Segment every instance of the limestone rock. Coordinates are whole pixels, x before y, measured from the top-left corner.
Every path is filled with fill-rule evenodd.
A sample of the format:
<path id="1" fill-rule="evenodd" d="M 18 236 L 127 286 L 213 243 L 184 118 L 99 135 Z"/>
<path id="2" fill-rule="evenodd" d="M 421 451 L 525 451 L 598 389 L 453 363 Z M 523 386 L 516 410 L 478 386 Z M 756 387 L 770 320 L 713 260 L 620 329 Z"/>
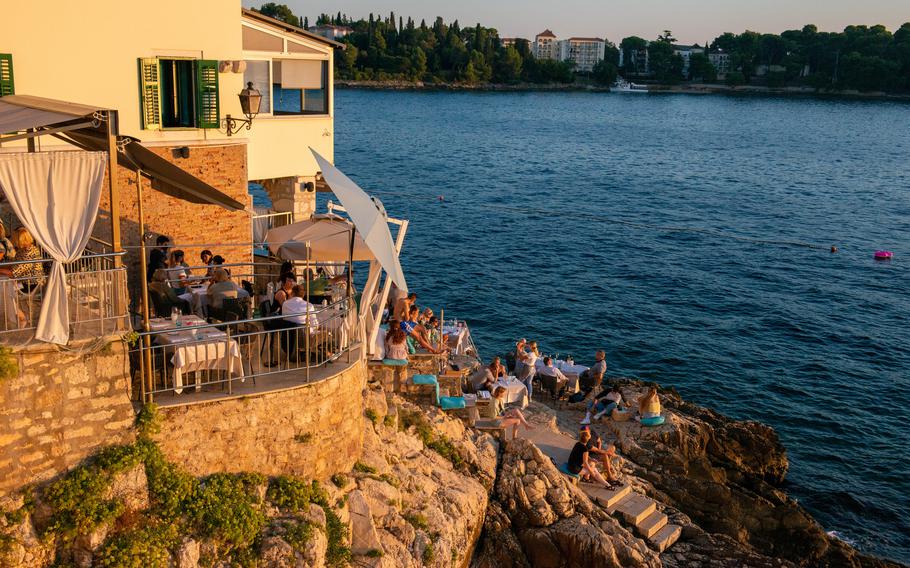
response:
<path id="1" fill-rule="evenodd" d="M 364 555 L 373 550 L 382 550 L 382 546 L 374 524 L 369 504 L 360 490 L 354 490 L 348 496 L 348 504 L 351 520 L 352 553 L 360 555 Z"/>
<path id="2" fill-rule="evenodd" d="M 148 482 L 144 464 L 140 463 L 130 469 L 115 475 L 110 486 L 106 492 L 104 498 L 123 503 L 126 512 L 130 513 L 147 509 L 149 504 Z"/>
<path id="3" fill-rule="evenodd" d="M 176 568 L 198 568 L 198 564 L 200 556 L 200 546 L 198 541 L 190 538 L 184 538 L 175 553 L 175 562 Z"/>

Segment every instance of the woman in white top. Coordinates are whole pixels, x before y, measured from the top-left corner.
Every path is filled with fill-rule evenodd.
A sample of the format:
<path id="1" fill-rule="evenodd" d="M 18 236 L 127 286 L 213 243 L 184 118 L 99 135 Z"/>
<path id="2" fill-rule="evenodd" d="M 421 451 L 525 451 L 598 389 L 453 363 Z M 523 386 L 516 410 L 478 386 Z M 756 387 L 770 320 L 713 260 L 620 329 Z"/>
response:
<path id="1" fill-rule="evenodd" d="M 186 292 L 187 278 L 190 273 L 188 265 L 184 262 L 185 256 L 184 251 L 180 250 L 175 250 L 170 253 L 168 264 L 168 279 L 178 296 Z"/>
<path id="2" fill-rule="evenodd" d="M 536 375 L 536 364 L 539 354 L 536 341 L 532 341 L 528 343 L 529 351 L 521 351 L 517 354 L 521 358 L 522 366 L 518 379 L 526 386 L 528 396 L 528 400 L 532 401 L 533 384 L 533 380 Z"/>

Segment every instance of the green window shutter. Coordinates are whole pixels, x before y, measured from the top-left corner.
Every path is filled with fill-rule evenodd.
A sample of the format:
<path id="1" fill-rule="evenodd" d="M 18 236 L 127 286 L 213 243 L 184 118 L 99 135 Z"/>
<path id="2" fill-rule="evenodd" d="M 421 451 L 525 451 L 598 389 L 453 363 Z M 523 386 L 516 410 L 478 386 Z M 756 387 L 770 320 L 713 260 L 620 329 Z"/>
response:
<path id="1" fill-rule="evenodd" d="M 7 95 L 15 95 L 12 58 L 11 54 L 0 53 L 0 97 Z"/>
<path id="2" fill-rule="evenodd" d="M 161 130 L 160 80 L 160 70 L 158 58 L 139 58 L 140 90 L 142 125 L 143 129 L 152 130 Z"/>
<path id="3" fill-rule="evenodd" d="M 218 71 L 218 62 L 214 60 L 196 60 L 196 103 L 197 127 L 217 129 L 220 125 Z"/>

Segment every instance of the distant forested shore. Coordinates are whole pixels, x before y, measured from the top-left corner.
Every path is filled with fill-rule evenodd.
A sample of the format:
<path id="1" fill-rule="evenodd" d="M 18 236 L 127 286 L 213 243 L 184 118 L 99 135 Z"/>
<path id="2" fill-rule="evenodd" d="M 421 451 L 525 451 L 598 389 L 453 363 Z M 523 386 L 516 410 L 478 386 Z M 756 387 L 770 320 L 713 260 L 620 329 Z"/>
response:
<path id="1" fill-rule="evenodd" d="M 910 21 L 892 33 L 884 26 L 850 25 L 840 32 L 823 32 L 813 25 L 773 35 L 754 32 L 724 33 L 702 46 L 679 46 L 669 29 L 653 40 L 632 36 L 615 43 L 606 38 L 604 58 L 589 73 L 577 73 L 571 62 L 535 58 L 531 39 L 509 38 L 505 42 L 496 29 L 479 25 L 462 27 L 457 20 L 448 24 L 440 17 L 430 24 L 390 13 L 387 17 L 371 14 L 367 18 L 354 19 L 340 12 L 334 15 L 321 14 L 315 25 L 344 27 L 343 36 L 334 38 L 346 46 L 335 54 L 335 78 L 343 82 L 397 84 L 402 82 L 434 86 L 513 85 L 551 84 L 609 86 L 619 78 L 673 88 L 690 84 L 764 88 L 785 92 L 789 89 L 803 89 L 825 93 L 910 93 Z M 268 3 L 259 10 L 294 25 L 309 27 L 309 19 L 296 16 L 284 5 Z"/>

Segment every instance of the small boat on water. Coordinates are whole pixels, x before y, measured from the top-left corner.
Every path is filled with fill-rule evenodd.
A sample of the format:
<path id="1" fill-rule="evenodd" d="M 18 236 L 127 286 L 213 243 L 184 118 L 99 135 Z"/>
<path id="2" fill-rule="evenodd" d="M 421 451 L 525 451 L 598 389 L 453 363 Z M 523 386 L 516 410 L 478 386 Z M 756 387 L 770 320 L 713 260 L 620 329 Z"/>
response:
<path id="1" fill-rule="evenodd" d="M 611 88 L 611 92 L 630 93 L 648 93 L 648 86 L 626 81 L 622 79 L 618 79 Z"/>

